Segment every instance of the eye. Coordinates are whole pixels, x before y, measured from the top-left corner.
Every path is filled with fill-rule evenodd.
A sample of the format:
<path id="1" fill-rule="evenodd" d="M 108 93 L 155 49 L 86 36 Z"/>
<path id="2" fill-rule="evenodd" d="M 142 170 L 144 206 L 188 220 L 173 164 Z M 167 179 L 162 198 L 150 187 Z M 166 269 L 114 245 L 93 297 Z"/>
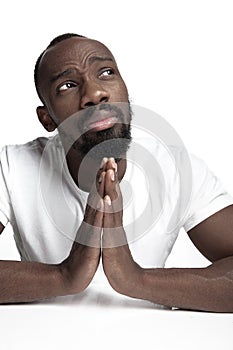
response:
<path id="1" fill-rule="evenodd" d="M 64 83 L 57 88 L 58 91 L 65 91 L 69 89 L 73 88 L 77 86 L 77 84 L 73 82 L 66 82 Z"/>
<path id="2" fill-rule="evenodd" d="M 109 68 L 104 70 L 100 73 L 99 77 L 101 78 L 102 77 L 103 78 L 108 77 L 114 74 L 114 70 L 111 68 Z"/>

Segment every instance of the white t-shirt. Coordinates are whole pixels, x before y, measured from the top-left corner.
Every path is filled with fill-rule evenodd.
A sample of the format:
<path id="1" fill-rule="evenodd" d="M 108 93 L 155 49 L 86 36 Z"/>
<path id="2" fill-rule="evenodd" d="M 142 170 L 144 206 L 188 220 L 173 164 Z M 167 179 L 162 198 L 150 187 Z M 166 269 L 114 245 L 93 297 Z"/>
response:
<path id="1" fill-rule="evenodd" d="M 168 256 L 174 244 L 181 227 L 188 231 L 206 218 L 225 207 L 233 203 L 232 197 L 226 193 L 218 179 L 209 171 L 204 162 L 193 156 L 188 156 L 185 152 L 174 147 L 167 148 L 158 141 L 141 138 L 133 142 L 127 158 L 127 168 L 126 173 L 120 185 L 122 191 L 124 207 L 124 225 L 132 254 L 136 262 L 143 267 L 163 267 Z M 12 226 L 17 247 L 23 261 L 36 261 L 48 263 L 58 263 L 65 259 L 68 255 L 78 228 L 83 218 L 88 194 L 77 187 L 73 181 L 68 170 L 62 145 L 59 136 L 57 135 L 51 138 L 39 138 L 26 144 L 9 146 L 4 147 L 0 155 L 0 221 L 5 227 L 9 222 Z"/>

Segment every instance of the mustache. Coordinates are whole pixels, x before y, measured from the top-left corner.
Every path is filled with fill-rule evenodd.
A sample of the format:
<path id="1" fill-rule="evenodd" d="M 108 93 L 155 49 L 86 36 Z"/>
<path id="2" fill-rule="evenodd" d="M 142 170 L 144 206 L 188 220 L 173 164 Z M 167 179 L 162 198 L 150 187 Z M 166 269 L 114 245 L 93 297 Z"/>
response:
<path id="1" fill-rule="evenodd" d="M 105 103 L 95 106 L 91 106 L 86 109 L 78 113 L 80 114 L 78 118 L 78 126 L 83 129 L 85 126 L 85 124 L 88 124 L 94 113 L 98 112 L 98 111 L 114 112 L 115 112 L 120 122 L 124 122 L 124 113 L 121 108 L 113 104 Z M 129 109 L 127 112 L 131 111 L 130 110 L 130 107 Z"/>
<path id="2" fill-rule="evenodd" d="M 118 120 L 118 124 L 128 126 L 130 125 L 133 113 L 131 106 L 130 101 L 127 102 L 103 103 L 96 105 L 90 106 L 75 113 L 68 117 L 65 121 L 58 125 L 58 130 L 63 139 L 66 139 L 68 143 L 73 142 L 75 140 L 82 139 L 86 133 L 88 134 L 89 129 L 88 125 L 93 117 L 95 118 L 94 114 L 98 116 L 98 113 L 103 113 L 105 112 L 110 114 L 113 113 Z M 98 132 L 103 135 L 106 131 L 106 130 Z"/>

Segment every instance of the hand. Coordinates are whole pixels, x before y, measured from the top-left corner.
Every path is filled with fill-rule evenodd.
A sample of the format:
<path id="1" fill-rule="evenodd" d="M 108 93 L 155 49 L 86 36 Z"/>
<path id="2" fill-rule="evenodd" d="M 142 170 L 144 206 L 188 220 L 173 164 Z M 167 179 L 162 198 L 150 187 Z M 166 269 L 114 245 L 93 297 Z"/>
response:
<path id="1" fill-rule="evenodd" d="M 64 277 L 64 281 L 67 287 L 67 294 L 74 294 L 83 291 L 90 283 L 97 269 L 100 258 L 100 247 L 103 218 L 103 210 L 104 182 L 105 173 L 100 169 L 97 174 L 96 180 L 89 194 L 86 208 L 83 221 L 77 233 L 75 242 L 74 243 L 69 256 L 61 265 L 61 270 Z"/>
<path id="2" fill-rule="evenodd" d="M 118 179 L 117 166 L 114 160 L 110 159 L 106 164 L 104 177 L 105 181 L 104 186 L 104 214 L 103 219 L 102 258 L 104 271 L 107 277 L 109 282 L 113 289 L 122 294 L 133 296 L 137 289 L 142 283 L 142 269 L 133 259 L 127 242 L 127 238 L 123 226 L 123 201 Z"/>

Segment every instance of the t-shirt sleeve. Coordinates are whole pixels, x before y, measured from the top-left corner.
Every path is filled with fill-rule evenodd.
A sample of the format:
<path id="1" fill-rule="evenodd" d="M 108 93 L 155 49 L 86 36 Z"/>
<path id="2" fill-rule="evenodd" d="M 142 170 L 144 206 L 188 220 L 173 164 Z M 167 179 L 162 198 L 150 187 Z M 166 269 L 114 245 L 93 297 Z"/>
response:
<path id="1" fill-rule="evenodd" d="M 10 220 L 11 222 L 12 215 L 12 211 L 10 201 L 10 197 L 9 193 L 10 189 L 8 188 L 9 178 L 9 171 L 7 153 L 7 147 L 4 147 L 0 152 L 0 221 L 5 227 Z"/>
<path id="2" fill-rule="evenodd" d="M 209 170 L 204 161 L 200 159 L 193 155 L 190 156 L 192 168 L 192 191 L 190 203 L 187 213 L 185 216 L 184 224 L 183 226 L 186 232 L 187 232 L 194 227 L 210 216 L 233 203 L 233 198 L 224 188 L 220 180 Z"/>

